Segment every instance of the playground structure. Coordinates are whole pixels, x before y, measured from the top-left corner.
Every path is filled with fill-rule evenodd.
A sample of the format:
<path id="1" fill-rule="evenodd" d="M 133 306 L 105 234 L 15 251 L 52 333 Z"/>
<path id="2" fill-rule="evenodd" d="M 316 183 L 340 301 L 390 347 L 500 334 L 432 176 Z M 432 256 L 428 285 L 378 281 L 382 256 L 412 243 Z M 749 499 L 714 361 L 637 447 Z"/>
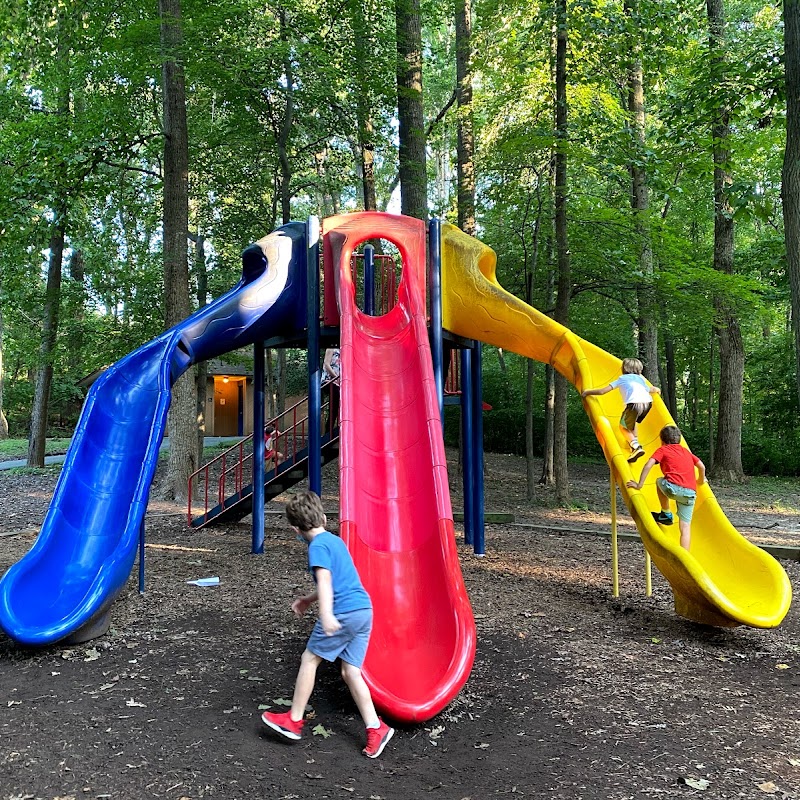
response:
<path id="1" fill-rule="evenodd" d="M 308 348 L 309 386 L 308 411 L 283 463 L 265 464 L 263 444 L 257 434 L 249 456 L 252 474 L 248 493 L 241 467 L 230 470 L 230 488 L 217 493 L 218 519 L 248 496 L 249 509 L 261 509 L 273 480 L 307 480 L 319 492 L 323 460 L 339 456 L 341 531 L 375 606 L 375 629 L 363 671 L 380 709 L 400 720 L 418 721 L 430 718 L 451 701 L 468 677 L 475 652 L 475 628 L 457 557 L 442 434 L 445 348 L 458 348 L 465 436 L 465 528 L 480 552 L 483 534 L 480 377 L 480 342 L 489 343 L 550 364 L 579 389 L 604 385 L 619 375 L 621 362 L 510 295 L 497 284 L 494 251 L 451 226 L 432 221 L 428 237 L 422 221 L 368 211 L 324 220 L 324 325 L 320 325 L 319 238 L 316 223 L 290 223 L 244 251 L 242 281 L 230 292 L 108 369 L 90 391 L 40 535 L 31 550 L 0 580 L 0 623 L 13 639 L 31 645 L 92 638 L 107 628 L 109 608 L 133 570 L 138 544 L 140 573 L 143 568 L 143 518 L 166 418 L 171 384 L 192 364 L 255 342 L 255 431 L 264 430 L 263 345 L 304 346 Z M 707 484 L 699 487 L 689 553 L 679 547 L 677 530 L 657 526 L 649 512 L 656 507 L 655 468 L 642 492 L 624 486 L 633 475 L 616 421 L 622 411 L 618 392 L 588 399 L 585 406 L 611 471 L 651 558 L 673 588 L 677 613 L 707 625 L 775 627 L 787 613 L 792 593 L 785 571 L 772 557 L 743 538 L 727 520 Z M 392 242 L 399 249 L 403 268 L 392 307 L 377 316 L 358 307 L 351 263 L 359 245 L 379 238 Z M 340 427 L 322 426 L 323 396 L 318 384 L 321 345 L 339 340 L 342 358 Z M 640 440 L 649 454 L 658 446 L 658 430 L 673 420 L 658 396 L 654 408 L 640 428 Z M 263 514 L 253 514 L 253 550 L 263 551 Z M 426 292 L 430 292 L 430 322 L 426 309 Z"/>

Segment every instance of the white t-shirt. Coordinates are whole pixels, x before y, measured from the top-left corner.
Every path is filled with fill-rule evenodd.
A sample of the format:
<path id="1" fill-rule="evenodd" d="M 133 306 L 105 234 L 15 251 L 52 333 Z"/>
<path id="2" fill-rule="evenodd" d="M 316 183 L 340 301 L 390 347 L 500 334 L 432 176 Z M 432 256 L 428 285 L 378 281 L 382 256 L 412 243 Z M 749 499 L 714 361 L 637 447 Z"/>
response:
<path id="1" fill-rule="evenodd" d="M 650 404 L 652 401 L 648 385 L 643 377 L 637 374 L 624 374 L 610 383 L 612 388 L 618 388 L 622 394 L 622 399 L 625 404 L 638 403 Z"/>

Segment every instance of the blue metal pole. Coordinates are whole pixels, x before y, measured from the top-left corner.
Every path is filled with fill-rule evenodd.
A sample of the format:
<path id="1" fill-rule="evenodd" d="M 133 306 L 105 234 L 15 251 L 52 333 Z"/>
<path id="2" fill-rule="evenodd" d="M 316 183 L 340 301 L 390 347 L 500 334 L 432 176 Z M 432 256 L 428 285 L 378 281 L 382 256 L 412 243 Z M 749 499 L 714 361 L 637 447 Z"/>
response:
<path id="1" fill-rule="evenodd" d="M 308 409 L 308 422 L 309 489 L 321 495 L 321 402 L 320 335 L 320 285 L 319 262 L 320 227 L 318 218 L 312 215 L 307 222 L 307 257 L 306 261 L 307 301 L 307 309 Z"/>
<path id="2" fill-rule="evenodd" d="M 485 554 L 484 491 L 483 417 L 482 386 L 482 345 L 477 341 L 472 361 L 473 421 L 474 442 L 473 447 L 473 486 L 475 523 L 473 549 L 475 554 L 481 556 Z"/>
<path id="3" fill-rule="evenodd" d="M 441 422 L 444 427 L 444 378 L 443 355 L 442 312 L 441 279 L 441 221 L 435 218 L 430 220 L 429 225 L 428 257 L 429 263 L 430 302 L 431 328 L 431 345 L 433 368 Z"/>
<path id="4" fill-rule="evenodd" d="M 363 259 L 364 267 L 364 311 L 367 316 L 375 316 L 375 272 L 374 249 L 373 245 L 367 244 L 364 248 L 364 255 Z"/>
<path id="5" fill-rule="evenodd" d="M 145 527 L 144 516 L 140 524 L 139 541 L 139 593 L 144 595 L 145 577 Z"/>
<path id="6" fill-rule="evenodd" d="M 464 502 L 464 524 L 465 544 L 473 544 L 475 524 L 474 517 L 473 475 L 474 467 L 473 447 L 474 449 L 472 382 L 472 375 L 471 371 L 472 355 L 471 350 L 465 348 L 460 351 L 461 367 L 461 394 L 460 398 L 461 410 L 461 448 L 463 492 Z"/>
<path id="7" fill-rule="evenodd" d="M 264 516 L 265 494 L 264 484 L 265 468 L 264 438 L 265 416 L 265 347 L 263 341 L 257 341 L 254 345 L 254 385 L 253 440 L 253 479 L 252 502 L 252 553 L 257 554 L 263 553 L 264 547 Z"/>

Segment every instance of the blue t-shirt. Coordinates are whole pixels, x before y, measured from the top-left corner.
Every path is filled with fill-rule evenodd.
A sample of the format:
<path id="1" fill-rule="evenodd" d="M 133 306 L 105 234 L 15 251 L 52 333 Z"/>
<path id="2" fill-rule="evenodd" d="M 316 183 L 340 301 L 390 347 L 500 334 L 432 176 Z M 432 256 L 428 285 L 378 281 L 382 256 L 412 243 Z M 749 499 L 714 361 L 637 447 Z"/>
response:
<path id="1" fill-rule="evenodd" d="M 361 582 L 349 551 L 341 539 L 328 531 L 324 531 L 313 538 L 308 547 L 308 559 L 309 567 L 315 579 L 314 568 L 318 567 L 330 570 L 332 577 L 333 599 L 333 614 L 372 608 L 371 600 Z"/>

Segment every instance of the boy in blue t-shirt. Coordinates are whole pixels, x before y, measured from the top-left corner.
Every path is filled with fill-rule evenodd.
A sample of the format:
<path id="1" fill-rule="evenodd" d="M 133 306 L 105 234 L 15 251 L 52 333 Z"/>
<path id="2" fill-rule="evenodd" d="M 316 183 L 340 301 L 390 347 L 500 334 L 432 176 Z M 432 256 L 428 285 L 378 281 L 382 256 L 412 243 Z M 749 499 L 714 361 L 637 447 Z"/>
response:
<path id="1" fill-rule="evenodd" d="M 341 674 L 351 693 L 366 726 L 367 743 L 362 752 L 369 757 L 378 758 L 395 731 L 377 716 L 369 689 L 360 671 L 367 651 L 372 624 L 372 603 L 361 582 L 349 552 L 341 539 L 324 529 L 327 521 L 319 495 L 309 491 L 294 496 L 287 507 L 286 514 L 290 525 L 308 544 L 308 563 L 317 587 L 314 593 L 295 599 L 291 609 L 301 617 L 314 601 L 319 603 L 319 616 L 303 654 L 295 685 L 291 709 L 283 713 L 264 712 L 261 720 L 270 728 L 288 739 L 297 740 L 301 738 L 305 709 L 314 687 L 317 669 L 322 660 L 331 661 L 341 658 Z"/>

